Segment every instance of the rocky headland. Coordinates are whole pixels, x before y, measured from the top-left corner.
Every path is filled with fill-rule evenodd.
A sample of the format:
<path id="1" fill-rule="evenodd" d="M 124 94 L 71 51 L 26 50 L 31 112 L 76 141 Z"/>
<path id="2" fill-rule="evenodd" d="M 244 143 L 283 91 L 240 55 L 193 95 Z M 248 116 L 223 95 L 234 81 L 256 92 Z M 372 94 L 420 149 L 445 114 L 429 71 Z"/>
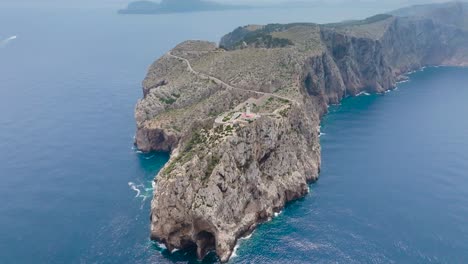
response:
<path id="1" fill-rule="evenodd" d="M 241 27 L 223 37 L 219 44 L 202 41 L 187 41 L 180 44 L 155 62 L 150 68 L 143 84 L 143 98 L 137 103 L 135 116 L 137 122 L 136 145 L 142 151 L 170 151 L 172 157 L 155 179 L 155 188 L 151 208 L 151 238 L 165 244 L 169 250 L 195 248 L 200 259 L 211 251 L 215 251 L 221 262 L 229 261 L 238 239 L 250 233 L 260 223 L 269 219 L 290 201 L 308 194 L 308 184 L 318 179 L 320 170 L 320 153 L 319 130 L 321 117 L 326 114 L 328 105 L 339 103 L 342 98 L 365 92 L 381 93 L 394 88 L 396 83 L 407 72 L 431 65 L 468 65 L 468 33 L 465 28 L 466 4 L 456 2 L 443 5 L 434 5 L 431 12 L 412 12 L 410 17 L 405 15 L 409 10 L 376 16 L 364 20 L 322 25 L 309 23 L 257 25 Z M 450 21 L 445 22 L 437 12 L 449 12 Z"/>
<path id="2" fill-rule="evenodd" d="M 232 10 L 247 9 L 251 8 L 250 6 L 221 4 L 221 3 L 204 0 L 193 0 L 189 1 L 185 0 L 164 0 L 158 1 L 138 0 L 140 1 L 135 1 L 128 4 L 127 8 L 118 11 L 119 14 L 160 14 L 183 13 L 194 12 L 211 11 Z"/>

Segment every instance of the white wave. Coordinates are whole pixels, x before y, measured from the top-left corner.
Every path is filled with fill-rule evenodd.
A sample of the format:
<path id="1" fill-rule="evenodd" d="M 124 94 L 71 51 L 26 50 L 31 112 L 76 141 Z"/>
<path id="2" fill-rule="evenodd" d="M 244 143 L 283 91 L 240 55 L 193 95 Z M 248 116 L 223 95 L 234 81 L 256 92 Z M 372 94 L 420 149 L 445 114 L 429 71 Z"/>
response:
<path id="1" fill-rule="evenodd" d="M 0 47 L 3 46 L 7 45 L 7 44 L 13 40 L 17 39 L 17 38 L 16 34 L 15 36 L 12 36 L 8 38 L 1 41 L 0 43 Z"/>
<path id="2" fill-rule="evenodd" d="M 274 217 L 277 217 L 282 214 L 282 211 L 278 212 L 276 212 L 274 213 Z"/>
<path id="3" fill-rule="evenodd" d="M 144 195 L 140 197 L 143 197 L 142 201 L 141 208 L 143 207 L 144 203 L 147 199 L 149 196 L 145 195 Z"/>
<path id="4" fill-rule="evenodd" d="M 320 132 L 319 135 L 319 137 L 321 137 L 327 134 L 325 133 Z"/>
<path id="5" fill-rule="evenodd" d="M 253 234 L 253 232 L 248 235 L 239 239 L 243 240 L 247 240 L 251 238 Z"/>
<path id="6" fill-rule="evenodd" d="M 359 93 L 355 96 L 359 96 L 363 95 L 367 96 L 371 95 L 371 94 L 364 91 Z"/>
<path id="7" fill-rule="evenodd" d="M 168 248 L 163 244 L 158 242 L 153 241 L 155 242 L 152 243 L 155 243 L 158 248 L 159 246 L 159 248 L 164 250 Z"/>
<path id="8" fill-rule="evenodd" d="M 231 258 L 234 258 L 238 256 L 237 254 L 237 250 L 238 250 L 240 246 L 240 242 L 244 240 L 250 240 L 248 239 L 252 238 L 254 232 L 253 232 L 248 235 L 244 237 L 239 238 L 239 239 L 236 245 L 233 250 L 233 252 L 231 256 Z"/>
<path id="9" fill-rule="evenodd" d="M 131 182 L 128 183 L 128 184 L 131 189 L 137 192 L 136 196 L 135 197 L 135 198 L 140 197 L 141 193 L 140 189 L 136 187 L 140 187 L 140 185 L 136 185 L 135 183 Z"/>
<path id="10" fill-rule="evenodd" d="M 239 244 L 235 244 L 237 245 L 234 247 L 232 255 L 231 254 L 231 259 L 237 257 L 238 255 L 237 256 L 237 251 L 239 248 Z"/>

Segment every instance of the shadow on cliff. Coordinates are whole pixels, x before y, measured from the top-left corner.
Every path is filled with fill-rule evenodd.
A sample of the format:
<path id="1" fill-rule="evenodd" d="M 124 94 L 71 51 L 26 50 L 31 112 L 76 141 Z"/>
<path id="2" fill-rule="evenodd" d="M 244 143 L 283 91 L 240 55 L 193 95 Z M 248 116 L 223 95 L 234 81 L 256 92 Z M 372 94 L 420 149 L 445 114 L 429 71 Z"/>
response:
<path id="1" fill-rule="evenodd" d="M 214 251 L 210 252 L 202 261 L 198 260 L 197 255 L 197 248 L 195 247 L 185 250 L 178 250 L 172 253 L 163 246 L 161 247 L 157 242 L 152 242 L 151 248 L 156 251 L 160 252 L 163 257 L 173 263 L 201 264 L 214 264 L 221 263 L 218 258 Z M 307 196 L 305 196 L 287 203 L 281 212 L 284 212 L 290 210 L 294 210 L 302 204 L 307 198 Z M 284 221 L 282 219 L 275 217 L 269 221 L 265 221 L 260 223 L 258 228 L 264 224 L 267 229 L 269 225 L 273 224 L 275 225 Z M 228 263 L 235 263 L 235 258 L 232 256 Z M 317 185 L 317 182 L 309 184 L 311 188 Z"/>
<path id="2" fill-rule="evenodd" d="M 182 250 L 176 251 L 172 253 L 168 250 L 164 248 L 162 248 L 157 244 L 153 242 L 152 248 L 160 252 L 163 257 L 170 261 L 174 263 L 179 263 L 181 262 L 189 264 L 207 264 L 220 263 L 217 256 L 215 252 L 211 252 L 201 261 L 197 259 L 197 252 L 195 247 L 189 250 Z"/>

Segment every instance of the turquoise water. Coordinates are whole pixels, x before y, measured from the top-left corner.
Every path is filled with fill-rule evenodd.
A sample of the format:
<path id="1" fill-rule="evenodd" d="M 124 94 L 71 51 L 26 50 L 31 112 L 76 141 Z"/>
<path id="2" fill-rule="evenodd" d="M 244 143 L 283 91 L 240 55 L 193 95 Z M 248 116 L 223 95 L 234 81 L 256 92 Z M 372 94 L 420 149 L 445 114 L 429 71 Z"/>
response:
<path id="1" fill-rule="evenodd" d="M 168 154 L 140 154 L 132 148 L 134 128 L 133 108 L 141 94 L 140 84 L 150 63 L 179 42 L 189 38 L 215 40 L 240 24 L 305 21 L 328 22 L 354 15 L 370 15 L 377 10 L 343 10 L 337 13 L 326 10 L 263 10 L 159 16 L 124 17 L 115 15 L 112 10 L 0 10 L 0 41 L 17 35 L 0 48 L 0 263 L 196 263 L 193 252 L 177 252 L 171 255 L 149 241 L 149 207 L 152 178 L 168 159 Z M 398 90 L 384 95 L 362 96 L 345 100 L 341 106 L 333 107 L 323 123 L 323 171 L 319 182 L 311 186 L 311 194 L 299 201 L 290 204 L 279 217 L 263 225 L 247 240 L 243 240 L 232 263 L 277 263 L 346 262 L 463 263 L 468 261 L 468 175 L 468 125 L 466 120 L 468 92 L 468 69 L 438 68 L 414 74 L 411 81 L 400 85 Z M 205 263 L 215 262 L 212 255 Z"/>

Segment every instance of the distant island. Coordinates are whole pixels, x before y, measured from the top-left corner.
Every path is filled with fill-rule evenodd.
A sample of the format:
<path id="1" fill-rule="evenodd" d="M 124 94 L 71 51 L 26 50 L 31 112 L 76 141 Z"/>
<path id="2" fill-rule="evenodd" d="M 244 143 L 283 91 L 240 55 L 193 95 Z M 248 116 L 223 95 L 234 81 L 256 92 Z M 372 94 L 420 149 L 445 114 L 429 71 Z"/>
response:
<path id="1" fill-rule="evenodd" d="M 197 0 L 188 1 L 184 0 L 163 0 L 159 3 L 148 1 L 136 1 L 129 4 L 126 9 L 122 9 L 117 12 L 120 14 L 158 14 L 181 13 L 193 12 L 210 11 L 231 10 L 242 9 L 246 9 L 251 8 L 250 6 L 240 5 L 229 5 L 212 2 L 211 1 Z"/>

